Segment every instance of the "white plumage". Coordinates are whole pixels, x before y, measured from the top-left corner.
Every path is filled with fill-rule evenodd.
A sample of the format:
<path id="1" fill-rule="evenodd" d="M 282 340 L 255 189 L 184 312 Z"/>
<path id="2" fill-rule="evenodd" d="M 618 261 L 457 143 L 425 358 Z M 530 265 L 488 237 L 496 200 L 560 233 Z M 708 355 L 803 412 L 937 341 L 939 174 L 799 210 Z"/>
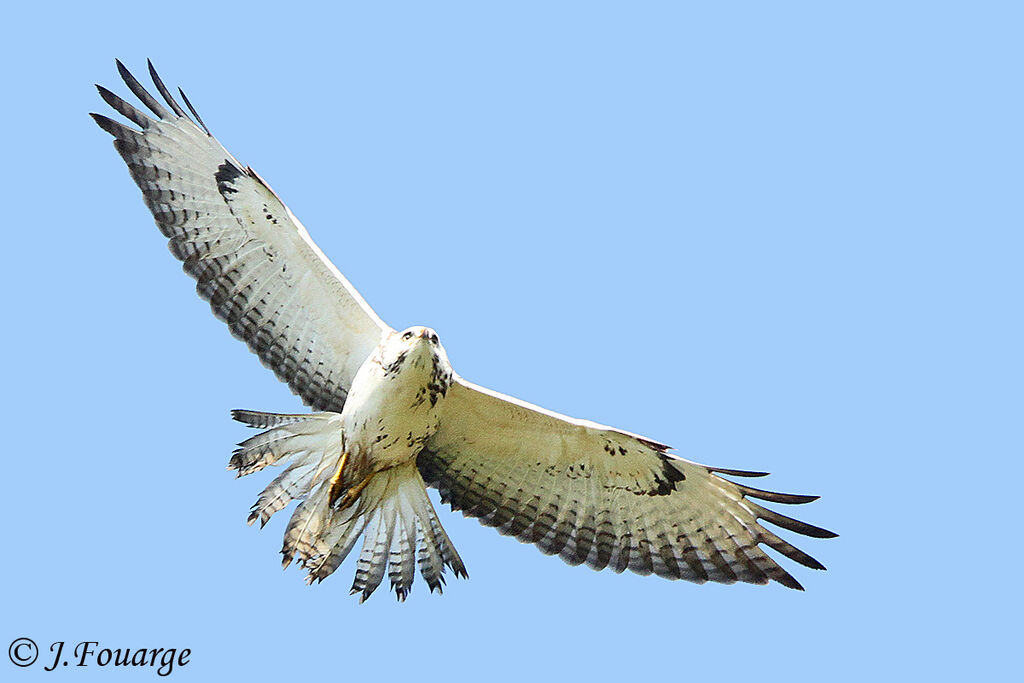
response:
<path id="1" fill-rule="evenodd" d="M 810 502 L 814 497 L 774 493 L 735 483 L 720 476 L 763 476 L 759 473 L 706 467 L 677 457 L 665 445 L 613 428 L 560 415 L 467 382 L 454 372 L 434 331 L 418 326 L 399 333 L 385 325 L 310 239 L 306 230 L 255 172 L 239 163 L 214 139 L 181 92 L 194 121 L 173 98 L 150 64 L 150 74 L 167 107 L 159 102 L 118 62 L 122 79 L 153 115 L 146 114 L 100 86 L 102 99 L 139 128 L 93 113 L 98 125 L 111 134 L 169 245 L 217 316 L 317 413 L 286 415 L 235 410 L 235 418 L 264 432 L 242 442 L 229 463 L 242 477 L 272 465 L 284 468 L 255 502 L 248 521 L 266 523 L 273 514 L 297 500 L 284 537 L 284 565 L 296 559 L 314 582 L 329 576 L 362 539 L 352 591 L 368 598 L 387 574 L 399 600 L 409 594 L 417 567 L 431 590 L 441 590 L 446 568 L 463 577 L 466 571 L 426 495 L 425 484 L 437 487 L 450 506 L 571 563 L 694 581 L 767 583 L 770 579 L 796 589 L 801 585 L 760 547 L 764 545 L 807 567 L 825 567 L 763 526 L 761 521 L 816 538 L 836 535 L 760 506 L 753 499 L 789 504 Z"/>
<path id="2" fill-rule="evenodd" d="M 240 444 L 228 465 L 242 476 L 271 465 L 287 465 L 286 469 L 261 494 L 248 520 L 265 525 L 272 515 L 293 500 L 301 499 L 286 528 L 282 552 L 284 567 L 296 559 L 308 572 L 307 581 L 321 581 L 339 566 L 363 534 L 364 542 L 359 558 L 353 591 L 368 597 L 379 584 L 386 566 L 390 568 L 391 585 L 402 599 L 412 586 L 418 554 L 420 572 L 432 590 L 442 588 L 444 567 L 450 567 L 458 577 L 466 574 L 464 565 L 438 521 L 413 457 L 397 466 L 388 467 L 372 478 L 353 505 L 341 510 L 329 505 L 330 479 L 335 472 L 344 449 L 340 413 L 312 413 L 305 415 L 283 415 L 234 410 L 233 417 L 254 427 L 272 427 Z"/>

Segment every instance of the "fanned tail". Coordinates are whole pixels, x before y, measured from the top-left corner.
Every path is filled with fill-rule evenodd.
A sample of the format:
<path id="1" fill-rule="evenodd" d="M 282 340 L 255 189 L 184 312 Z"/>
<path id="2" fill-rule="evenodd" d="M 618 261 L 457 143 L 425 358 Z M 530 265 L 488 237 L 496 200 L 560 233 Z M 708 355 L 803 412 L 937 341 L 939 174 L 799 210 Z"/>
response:
<path id="1" fill-rule="evenodd" d="M 227 468 L 237 470 L 239 477 L 257 472 L 270 465 L 287 465 L 286 469 L 265 488 L 251 509 L 247 523 L 252 524 L 258 519 L 263 527 L 276 512 L 295 500 L 303 501 L 312 490 L 333 474 L 341 455 L 342 435 L 340 414 L 327 412 L 298 415 L 288 415 L 236 410 L 231 413 L 235 419 L 255 427 L 271 428 L 241 442 L 233 454 Z M 307 507 L 302 513 L 311 512 Z"/>
<path id="2" fill-rule="evenodd" d="M 238 471 L 238 476 L 244 476 L 260 470 L 267 466 L 290 460 L 294 464 L 307 464 L 319 459 L 322 454 L 331 455 L 335 466 L 340 457 L 342 445 L 341 416 L 337 413 L 326 412 L 292 415 L 235 410 L 231 413 L 233 418 L 252 427 L 269 429 L 239 443 L 227 467 Z"/>
<path id="3" fill-rule="evenodd" d="M 344 511 L 333 511 L 339 518 L 332 522 L 323 544 L 328 550 L 318 557 L 310 557 L 304 565 L 309 572 L 308 581 L 321 581 L 338 567 L 352 549 L 361 533 L 364 539 L 351 592 L 361 594 L 360 601 L 365 601 L 381 583 L 386 571 L 397 598 L 402 602 L 411 590 L 417 565 L 431 591 L 442 591 L 444 569 L 449 567 L 457 577 L 468 577 L 465 566 L 437 518 L 415 463 L 409 462 L 375 474 L 352 507 Z"/>
<path id="4" fill-rule="evenodd" d="M 358 557 L 352 593 L 360 593 L 360 603 L 376 591 L 386 572 L 398 600 L 404 601 L 411 589 L 417 567 L 432 592 L 442 590 L 446 566 L 458 577 L 467 577 L 466 568 L 437 517 L 414 460 L 373 474 L 355 500 L 344 508 L 330 501 L 331 479 L 341 461 L 344 444 L 339 413 L 314 413 L 306 415 L 283 415 L 234 410 L 233 417 L 252 426 L 270 429 L 240 443 L 228 466 L 243 476 L 272 465 L 288 463 L 288 467 L 262 492 L 249 517 L 250 525 L 258 518 L 263 526 L 272 515 L 293 500 L 301 501 L 293 513 L 285 533 L 282 553 L 284 567 L 294 560 L 308 572 L 307 583 L 320 582 L 336 570 L 363 536 L 363 545 Z M 367 462 L 357 454 L 350 454 L 351 464 Z"/>

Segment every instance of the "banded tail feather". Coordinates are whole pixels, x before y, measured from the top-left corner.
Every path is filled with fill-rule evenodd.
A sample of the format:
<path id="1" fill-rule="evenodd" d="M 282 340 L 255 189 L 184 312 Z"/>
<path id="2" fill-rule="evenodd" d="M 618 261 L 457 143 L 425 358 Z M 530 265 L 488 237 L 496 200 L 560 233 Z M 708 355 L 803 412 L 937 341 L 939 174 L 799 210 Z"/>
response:
<path id="1" fill-rule="evenodd" d="M 307 583 L 321 582 L 338 568 L 362 536 L 364 540 L 358 557 L 352 593 L 361 593 L 360 602 L 364 601 L 377 589 L 386 573 L 398 599 L 404 601 L 411 589 L 417 568 L 431 591 L 442 592 L 446 567 L 458 577 L 468 577 L 465 566 L 445 532 L 426 493 L 425 484 L 414 461 L 371 474 L 368 482 L 350 506 L 330 505 L 331 479 L 341 461 L 344 443 L 340 414 L 327 412 L 298 415 L 236 410 L 232 414 L 237 421 L 266 430 L 240 443 L 228 466 L 243 476 L 260 470 L 269 465 L 283 465 L 287 467 L 260 495 L 249 516 L 250 525 L 259 519 L 262 525 L 292 501 L 299 501 L 286 528 L 282 550 L 284 567 L 295 561 L 307 571 Z M 356 454 L 350 457 L 353 462 L 366 462 Z"/>

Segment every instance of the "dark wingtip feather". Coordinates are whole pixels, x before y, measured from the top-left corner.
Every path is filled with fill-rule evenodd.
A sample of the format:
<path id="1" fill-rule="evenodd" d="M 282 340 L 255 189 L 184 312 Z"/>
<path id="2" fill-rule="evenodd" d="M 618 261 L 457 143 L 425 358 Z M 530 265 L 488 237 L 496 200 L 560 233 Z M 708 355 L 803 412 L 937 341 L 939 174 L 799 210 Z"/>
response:
<path id="1" fill-rule="evenodd" d="M 147 65 L 150 76 L 160 94 L 176 114 L 181 117 L 187 118 L 185 112 L 173 97 L 159 76 L 151 60 L 147 58 Z"/>
<path id="2" fill-rule="evenodd" d="M 748 505 L 752 507 L 757 518 L 764 520 L 777 526 L 806 536 L 818 538 L 833 538 L 837 536 L 834 532 L 791 518 L 748 501 Z"/>
<path id="3" fill-rule="evenodd" d="M 806 589 L 788 572 L 776 565 L 770 573 L 769 572 L 770 579 L 786 587 L 794 590 L 803 591 Z"/>
<path id="4" fill-rule="evenodd" d="M 786 504 L 805 504 L 818 500 L 820 496 L 793 494 L 788 494 L 764 490 L 735 483 L 733 484 L 746 496 L 755 498 L 771 502 Z"/>
<path id="5" fill-rule="evenodd" d="M 751 471 L 741 470 L 711 467 L 707 467 L 708 472 L 716 474 L 723 474 L 729 476 L 733 476 L 754 478 L 768 476 L 769 472 Z"/>
<path id="6" fill-rule="evenodd" d="M 102 99 L 116 109 L 123 103 L 122 99 L 111 91 L 103 86 L 95 83 L 95 86 Z"/>
<path id="7" fill-rule="evenodd" d="M 169 113 L 138 81 L 124 65 L 120 60 L 115 60 L 119 73 L 126 84 L 133 93 L 160 119 L 164 119 L 168 117 Z"/>
<path id="8" fill-rule="evenodd" d="M 788 558 L 806 567 L 817 570 L 826 570 L 826 568 L 822 563 L 778 536 L 767 529 L 762 528 L 762 532 L 760 536 L 759 541 Z"/>
<path id="9" fill-rule="evenodd" d="M 198 123 L 208 135 L 212 135 L 210 131 L 188 99 L 183 90 L 179 86 L 178 91 L 186 105 Z"/>
<path id="10" fill-rule="evenodd" d="M 102 99 L 116 111 L 144 129 L 149 128 L 154 122 L 147 115 L 130 104 L 103 86 L 97 85 L 97 89 Z"/>
<path id="11" fill-rule="evenodd" d="M 90 115 L 99 127 L 116 138 L 121 137 L 121 132 L 126 129 L 123 125 L 104 115 L 96 113 L 90 113 Z"/>

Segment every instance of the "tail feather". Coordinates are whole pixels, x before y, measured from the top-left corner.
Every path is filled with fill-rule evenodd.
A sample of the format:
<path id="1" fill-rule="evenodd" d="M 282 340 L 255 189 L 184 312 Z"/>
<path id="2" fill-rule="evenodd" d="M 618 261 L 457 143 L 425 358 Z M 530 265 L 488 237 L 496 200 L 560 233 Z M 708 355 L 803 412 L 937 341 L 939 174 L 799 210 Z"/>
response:
<path id="1" fill-rule="evenodd" d="M 367 526 L 368 520 L 366 515 L 360 514 L 352 516 L 343 522 L 337 523 L 329 531 L 324 545 L 328 548 L 327 552 L 315 561 L 307 565 L 308 572 L 307 583 L 320 582 L 336 570 L 351 551 Z"/>
<path id="2" fill-rule="evenodd" d="M 314 464 L 298 461 L 291 465 L 264 490 L 251 508 L 247 522 L 250 526 L 259 518 L 261 527 L 265 526 L 273 514 L 287 506 L 291 501 L 301 499 L 311 486 L 315 473 Z"/>
<path id="3" fill-rule="evenodd" d="M 418 563 L 420 571 L 431 592 L 437 590 L 439 594 L 443 592 L 444 579 L 443 575 L 444 564 L 437 546 L 436 540 L 429 525 L 424 525 L 421 519 L 416 519 L 417 539 L 420 544 L 418 555 Z"/>
<path id="4" fill-rule="evenodd" d="M 365 535 L 363 548 L 357 562 L 357 569 L 351 593 L 361 593 L 360 602 L 364 601 L 374 592 L 381 582 L 385 573 L 392 536 L 395 530 L 395 506 L 386 505 L 381 507 L 379 513 Z"/>
<path id="5" fill-rule="evenodd" d="M 338 568 L 360 539 L 365 539 L 357 561 L 352 593 L 361 593 L 361 603 L 375 591 L 387 573 L 397 598 L 402 602 L 411 590 L 417 567 L 431 591 L 442 589 L 445 569 L 450 568 L 457 577 L 467 577 L 466 568 L 437 517 L 414 461 L 373 474 L 354 502 L 343 510 L 330 506 L 330 481 L 340 462 L 344 443 L 339 414 L 331 413 L 295 415 L 234 411 L 232 416 L 247 424 L 268 430 L 242 442 L 228 465 L 242 476 L 272 465 L 288 464 L 286 468 L 261 494 L 248 517 L 250 525 L 258 518 L 262 525 L 293 500 L 300 501 L 287 525 L 282 550 L 284 567 L 296 560 L 308 572 L 307 582 L 321 582 Z M 358 454 L 350 454 L 350 462 L 366 460 Z"/>
<path id="6" fill-rule="evenodd" d="M 328 510 L 323 500 L 307 499 L 298 505 L 290 520 L 284 536 L 282 551 L 282 564 L 286 568 L 296 556 L 301 567 L 309 561 L 324 554 L 328 549 L 322 546 L 324 526 L 328 520 Z"/>
<path id="7" fill-rule="evenodd" d="M 328 417 L 337 414 L 324 412 L 320 413 L 292 414 L 271 413 L 237 409 L 231 411 L 232 418 L 251 427 L 263 429 Z"/>
<path id="8" fill-rule="evenodd" d="M 370 516 L 364 531 L 362 549 L 356 564 L 356 570 L 353 584 L 350 590 L 350 594 L 354 594 L 363 590 L 366 583 L 366 578 L 369 573 L 372 554 L 377 538 L 383 531 L 380 524 L 381 511 L 377 508 Z"/>
<path id="9" fill-rule="evenodd" d="M 391 552 L 389 556 L 389 579 L 399 601 L 404 601 L 411 589 L 415 575 L 416 518 L 412 508 L 405 495 L 399 497 L 399 509 L 398 522 L 392 541 Z"/>
<path id="10" fill-rule="evenodd" d="M 239 443 L 237 448 L 233 453 L 228 468 L 236 470 L 239 477 L 253 473 L 275 463 L 281 456 L 281 442 L 288 440 L 291 435 L 276 433 L 277 429 L 254 436 Z"/>
<path id="11" fill-rule="evenodd" d="M 312 413 L 305 415 L 290 415 L 237 410 L 231 412 L 235 419 L 251 426 L 270 429 L 239 443 L 227 467 L 238 471 L 238 476 L 245 476 L 286 459 L 306 461 L 334 455 L 335 463 L 341 452 L 341 428 L 340 415 L 333 413 Z"/>
<path id="12" fill-rule="evenodd" d="M 307 567 L 310 572 L 309 581 L 321 581 L 338 567 L 352 549 L 361 533 L 365 536 L 359 558 L 352 593 L 361 593 L 361 601 L 367 599 L 380 584 L 387 569 L 391 586 L 400 602 L 406 598 L 413 585 L 416 566 L 432 591 L 441 589 L 445 567 L 450 567 L 457 576 L 467 577 L 465 567 L 436 517 L 414 461 L 375 474 L 354 505 L 360 510 L 351 520 L 333 526 L 324 545 L 331 548 L 319 564 Z M 354 522 L 360 515 L 366 520 L 357 526 Z"/>
<path id="13" fill-rule="evenodd" d="M 429 509 L 429 521 L 434 535 L 438 544 L 444 564 L 448 566 L 452 570 L 456 577 L 463 578 L 468 578 L 468 573 L 462 561 L 450 539 L 437 518 L 432 506 Z"/>

